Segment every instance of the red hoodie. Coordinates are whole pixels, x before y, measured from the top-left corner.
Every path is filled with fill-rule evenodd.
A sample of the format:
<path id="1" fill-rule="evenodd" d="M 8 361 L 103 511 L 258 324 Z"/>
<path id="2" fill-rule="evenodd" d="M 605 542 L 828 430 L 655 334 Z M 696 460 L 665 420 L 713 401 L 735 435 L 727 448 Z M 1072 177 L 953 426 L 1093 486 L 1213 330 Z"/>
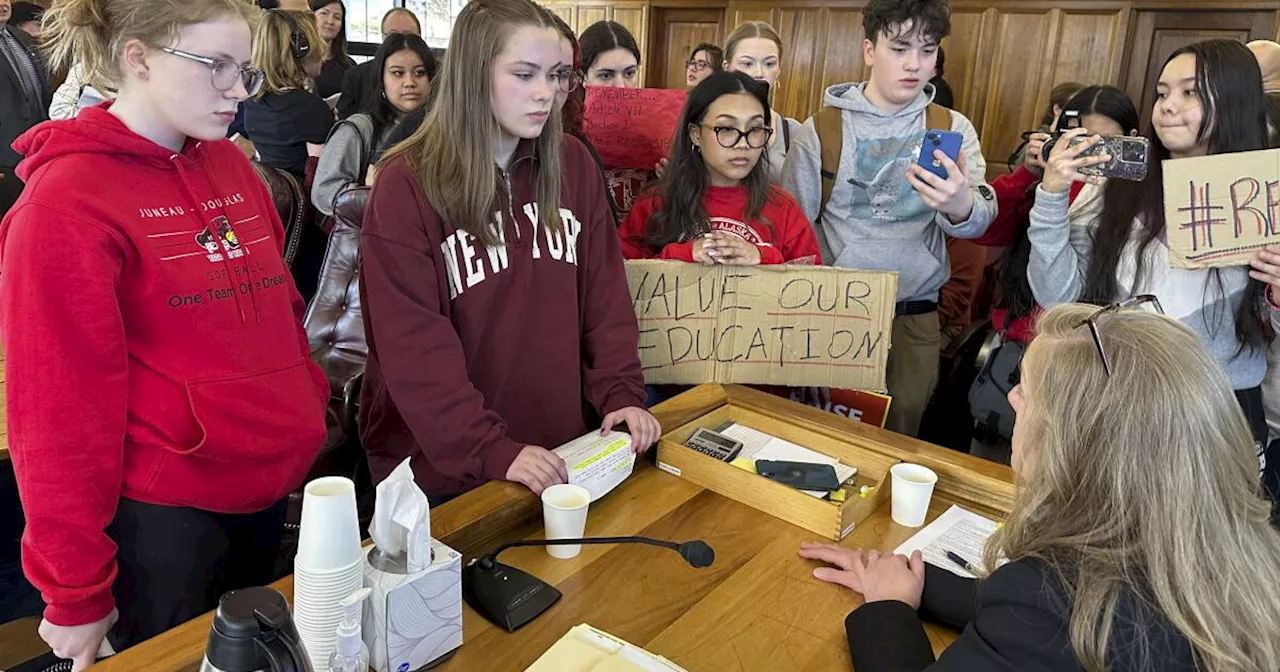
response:
<path id="1" fill-rule="evenodd" d="M 489 248 L 446 222 L 426 200 L 420 183 L 403 156 L 392 159 L 380 173 L 369 200 L 362 231 L 361 288 L 369 350 L 360 408 L 360 426 L 374 482 L 384 479 L 405 457 L 411 457 L 416 480 L 429 496 L 454 495 L 502 477 L 525 444 L 553 448 L 589 431 L 587 404 L 600 416 L 628 406 L 643 406 L 644 394 L 638 351 L 638 327 L 631 303 L 615 227 L 597 165 L 579 139 L 565 135 L 562 144 L 562 234 L 551 234 L 538 226 L 533 186 L 539 163 L 531 141 L 520 142 L 497 205 L 505 246 Z"/>
<path id="2" fill-rule="evenodd" d="M 282 260 L 283 230 L 267 190 L 237 147 L 229 142 L 190 142 L 178 155 L 131 132 L 104 107 L 84 109 L 76 119 L 43 123 L 19 137 L 14 148 L 26 157 L 16 172 L 28 183 L 21 198 L 0 225 L 0 332 L 3 338 L 10 448 L 27 523 L 22 543 L 24 570 L 46 602 L 45 619 L 67 627 L 99 620 L 111 610 L 116 546 L 105 533 L 121 497 L 148 503 L 230 513 L 260 511 L 299 486 L 324 440 L 328 384 L 311 360 L 299 321 L 304 305 Z"/>
<path id="3" fill-rule="evenodd" d="M 813 228 L 791 195 L 781 188 L 773 187 L 762 213 L 768 224 L 762 221 L 744 223 L 748 197 L 746 186 L 732 187 L 708 187 L 702 201 L 712 229 L 735 234 L 756 245 L 760 251 L 762 265 L 789 263 L 796 264 L 821 264 L 820 251 Z M 629 259 L 656 258 L 694 262 L 693 249 L 697 240 L 668 244 L 655 253 L 646 242 L 649 220 L 662 206 L 660 196 L 653 191 L 635 202 L 619 231 L 624 256 Z"/>

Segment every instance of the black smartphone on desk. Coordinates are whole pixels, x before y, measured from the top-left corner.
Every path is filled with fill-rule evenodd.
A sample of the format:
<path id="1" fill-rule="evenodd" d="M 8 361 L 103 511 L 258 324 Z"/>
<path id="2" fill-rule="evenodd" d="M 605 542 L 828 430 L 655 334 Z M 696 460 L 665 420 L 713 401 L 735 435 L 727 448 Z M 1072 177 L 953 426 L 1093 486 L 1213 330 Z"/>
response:
<path id="1" fill-rule="evenodd" d="M 824 491 L 833 491 L 839 489 L 841 484 L 833 466 L 826 464 L 787 461 L 757 460 L 755 464 L 757 473 L 779 483 L 803 490 Z"/>

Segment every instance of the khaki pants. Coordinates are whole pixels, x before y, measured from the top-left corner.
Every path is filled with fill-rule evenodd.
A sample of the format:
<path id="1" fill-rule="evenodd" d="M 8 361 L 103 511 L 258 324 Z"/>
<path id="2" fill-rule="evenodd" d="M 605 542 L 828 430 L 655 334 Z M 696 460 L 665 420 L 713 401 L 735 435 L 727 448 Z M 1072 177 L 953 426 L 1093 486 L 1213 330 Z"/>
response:
<path id="1" fill-rule="evenodd" d="M 891 346 L 887 363 L 886 386 L 892 398 L 886 423 L 887 429 L 913 437 L 917 435 L 921 419 L 938 380 L 941 344 L 941 337 L 938 314 L 935 310 L 926 314 L 894 317 Z"/>

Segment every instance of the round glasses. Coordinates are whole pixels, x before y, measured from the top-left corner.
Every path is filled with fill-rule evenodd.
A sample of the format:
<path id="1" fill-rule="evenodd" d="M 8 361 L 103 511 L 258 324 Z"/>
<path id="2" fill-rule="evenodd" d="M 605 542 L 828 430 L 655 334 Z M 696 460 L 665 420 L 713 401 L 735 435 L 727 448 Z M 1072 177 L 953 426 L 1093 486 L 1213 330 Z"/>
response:
<path id="1" fill-rule="evenodd" d="M 705 60 L 695 59 L 691 59 L 686 62 L 686 67 L 693 70 L 696 72 L 700 72 L 709 68 L 711 64 Z"/>
<path id="2" fill-rule="evenodd" d="M 757 127 L 744 131 L 733 127 L 713 126 L 709 127 L 705 126 L 714 132 L 718 143 L 725 148 L 735 148 L 742 139 L 746 139 L 748 147 L 758 149 L 766 146 L 773 133 L 773 129 L 768 127 Z"/>
<path id="3" fill-rule="evenodd" d="M 252 67 L 243 67 L 234 62 L 222 59 L 215 59 L 171 48 L 165 47 L 160 50 L 175 56 L 201 63 L 210 69 L 212 86 L 217 90 L 224 92 L 233 89 L 237 82 L 241 83 L 250 97 L 254 96 L 260 91 L 265 77 L 263 69 Z"/>
<path id="4" fill-rule="evenodd" d="M 557 89 L 563 93 L 569 93 L 575 90 L 580 83 L 581 77 L 578 73 L 568 68 L 564 68 L 552 73 Z"/>

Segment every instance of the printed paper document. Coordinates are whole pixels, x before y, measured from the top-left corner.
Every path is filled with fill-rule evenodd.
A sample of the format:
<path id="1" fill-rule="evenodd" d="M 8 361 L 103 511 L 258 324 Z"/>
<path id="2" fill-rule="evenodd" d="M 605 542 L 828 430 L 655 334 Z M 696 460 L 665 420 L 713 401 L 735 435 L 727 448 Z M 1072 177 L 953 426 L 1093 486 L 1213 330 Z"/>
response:
<path id="1" fill-rule="evenodd" d="M 554 449 L 555 453 L 565 460 L 568 471 L 569 483 L 582 486 L 590 492 L 593 503 L 629 477 L 633 470 L 635 458 L 630 435 L 622 432 L 612 431 L 603 436 L 596 430 Z"/>
<path id="2" fill-rule="evenodd" d="M 895 554 L 910 556 L 913 551 L 920 550 L 925 562 L 967 578 L 976 578 L 974 574 L 966 570 L 947 557 L 946 552 L 950 551 L 965 559 L 973 567 L 981 569 L 983 553 L 987 540 L 998 527 L 997 522 L 953 505 L 934 521 L 894 550 Z"/>
<path id="3" fill-rule="evenodd" d="M 684 669 L 659 656 L 650 653 L 614 636 L 586 624 L 580 624 L 573 628 L 528 668 L 524 672 L 686 672 Z"/>

